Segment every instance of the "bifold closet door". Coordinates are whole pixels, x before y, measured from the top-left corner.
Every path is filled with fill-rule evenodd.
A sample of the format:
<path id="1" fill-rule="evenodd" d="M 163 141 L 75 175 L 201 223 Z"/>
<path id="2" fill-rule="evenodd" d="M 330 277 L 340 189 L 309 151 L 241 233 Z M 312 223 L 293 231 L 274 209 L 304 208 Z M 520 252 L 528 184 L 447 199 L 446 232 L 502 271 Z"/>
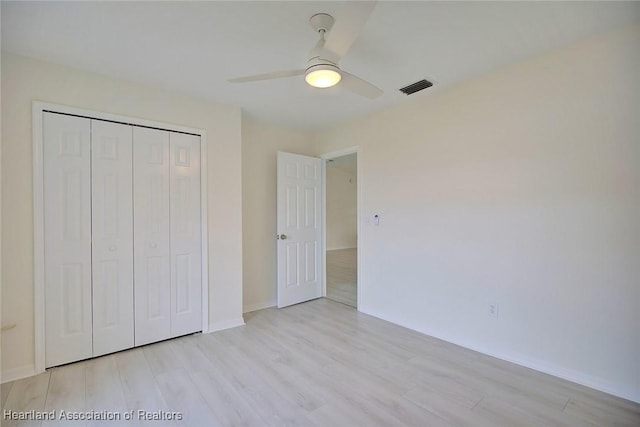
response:
<path id="1" fill-rule="evenodd" d="M 49 367 L 97 356 L 201 330 L 202 316 L 202 244 L 200 182 L 201 146 L 197 136 L 47 112 L 43 119 L 45 327 L 45 366 Z"/>
<path id="2" fill-rule="evenodd" d="M 134 246 L 134 263 L 135 345 L 139 346 L 171 337 L 170 257 L 170 205 L 169 196 L 170 184 L 169 151 L 169 132 L 154 129 L 133 127 L 133 172 L 134 226 L 135 231 Z"/>
<path id="3" fill-rule="evenodd" d="M 92 120 L 91 144 L 92 148 L 91 178 L 92 194 L 92 265 L 93 335 L 93 357 L 133 347 L 134 343 L 133 268 L 133 212 L 132 189 L 132 126 L 96 120 Z"/>
<path id="4" fill-rule="evenodd" d="M 73 361 L 92 357 L 91 246 L 91 198 L 90 119 L 81 118 L 45 112 L 43 116 L 44 238 L 45 314 L 45 366 L 49 367 Z"/>
<path id="5" fill-rule="evenodd" d="M 135 342 L 136 346 L 202 330 L 201 264 L 200 138 L 196 136 L 144 128 L 134 128 L 133 139 L 134 202 Z"/>
<path id="6" fill-rule="evenodd" d="M 171 336 L 178 336 L 202 330 L 201 243 L 200 156 L 200 137 L 181 133 L 170 133 L 170 209 L 171 287 Z"/>

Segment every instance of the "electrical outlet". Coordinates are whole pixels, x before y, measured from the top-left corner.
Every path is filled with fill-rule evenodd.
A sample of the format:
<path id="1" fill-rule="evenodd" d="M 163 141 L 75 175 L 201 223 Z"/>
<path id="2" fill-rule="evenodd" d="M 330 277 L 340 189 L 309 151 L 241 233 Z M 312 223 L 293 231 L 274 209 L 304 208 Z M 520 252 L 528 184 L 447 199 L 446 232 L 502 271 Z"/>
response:
<path id="1" fill-rule="evenodd" d="M 488 308 L 488 312 L 489 316 L 494 318 L 498 318 L 499 310 L 499 304 L 497 303 L 489 303 Z"/>

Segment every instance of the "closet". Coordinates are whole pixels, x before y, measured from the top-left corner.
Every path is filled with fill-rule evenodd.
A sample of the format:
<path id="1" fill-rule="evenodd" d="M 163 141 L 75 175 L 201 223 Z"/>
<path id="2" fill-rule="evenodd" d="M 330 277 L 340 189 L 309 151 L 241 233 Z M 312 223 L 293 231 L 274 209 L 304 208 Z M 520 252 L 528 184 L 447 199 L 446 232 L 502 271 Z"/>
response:
<path id="1" fill-rule="evenodd" d="M 200 177 L 200 137 L 196 135 L 44 111 L 42 125 L 43 145 L 45 366 L 49 367 L 97 356 L 202 330 L 202 264 Z"/>

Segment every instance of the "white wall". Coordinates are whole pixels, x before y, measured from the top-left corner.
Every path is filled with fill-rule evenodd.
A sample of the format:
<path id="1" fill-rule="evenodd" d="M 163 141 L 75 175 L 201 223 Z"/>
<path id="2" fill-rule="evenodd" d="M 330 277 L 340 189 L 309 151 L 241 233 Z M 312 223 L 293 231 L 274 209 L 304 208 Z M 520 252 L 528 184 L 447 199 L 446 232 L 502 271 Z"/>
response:
<path id="1" fill-rule="evenodd" d="M 31 102 L 37 100 L 204 129 L 207 131 L 208 157 L 208 200 L 210 328 L 215 330 L 242 324 L 242 252 L 241 147 L 241 113 L 239 108 L 224 106 L 151 88 L 137 84 L 8 54 L 3 51 L 2 56 L 2 208 L 2 325 L 16 323 L 18 327 L 2 333 L 2 368 L 3 380 L 31 373 L 34 362 L 33 247 L 33 236 Z"/>
<path id="2" fill-rule="evenodd" d="M 326 244 L 327 250 L 354 248 L 357 246 L 357 173 L 352 173 L 348 168 L 329 162 L 326 166 Z M 354 154 L 350 158 L 353 163 L 356 162 Z"/>
<path id="3" fill-rule="evenodd" d="M 640 402 L 640 119 L 640 26 L 636 26 L 588 40 L 478 78 L 432 96 L 417 94 L 411 103 L 370 116 L 318 136 L 318 154 L 358 145 L 363 223 L 360 243 L 362 268 L 360 310 L 425 333 Z M 488 303 L 499 303 L 499 318 L 488 317 Z M 366 220 L 376 213 L 382 216 L 381 226 L 374 226 Z"/>
<path id="4" fill-rule="evenodd" d="M 276 305 L 276 167 L 277 151 L 285 151 L 305 155 L 310 155 L 313 149 L 311 134 L 285 129 L 243 117 L 242 123 L 243 209 L 243 245 L 244 311 L 248 312 Z"/>

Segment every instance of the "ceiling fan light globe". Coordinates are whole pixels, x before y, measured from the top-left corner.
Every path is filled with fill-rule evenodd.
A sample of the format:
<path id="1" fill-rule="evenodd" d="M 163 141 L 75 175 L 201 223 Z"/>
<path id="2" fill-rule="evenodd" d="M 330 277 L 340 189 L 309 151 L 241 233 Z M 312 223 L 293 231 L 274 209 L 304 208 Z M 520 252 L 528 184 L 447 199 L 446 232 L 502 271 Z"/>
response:
<path id="1" fill-rule="evenodd" d="M 305 77 L 305 81 L 311 86 L 319 88 L 326 88 L 334 86 L 339 83 L 342 77 L 337 68 L 337 67 L 329 65 L 319 65 L 308 68 Z"/>

